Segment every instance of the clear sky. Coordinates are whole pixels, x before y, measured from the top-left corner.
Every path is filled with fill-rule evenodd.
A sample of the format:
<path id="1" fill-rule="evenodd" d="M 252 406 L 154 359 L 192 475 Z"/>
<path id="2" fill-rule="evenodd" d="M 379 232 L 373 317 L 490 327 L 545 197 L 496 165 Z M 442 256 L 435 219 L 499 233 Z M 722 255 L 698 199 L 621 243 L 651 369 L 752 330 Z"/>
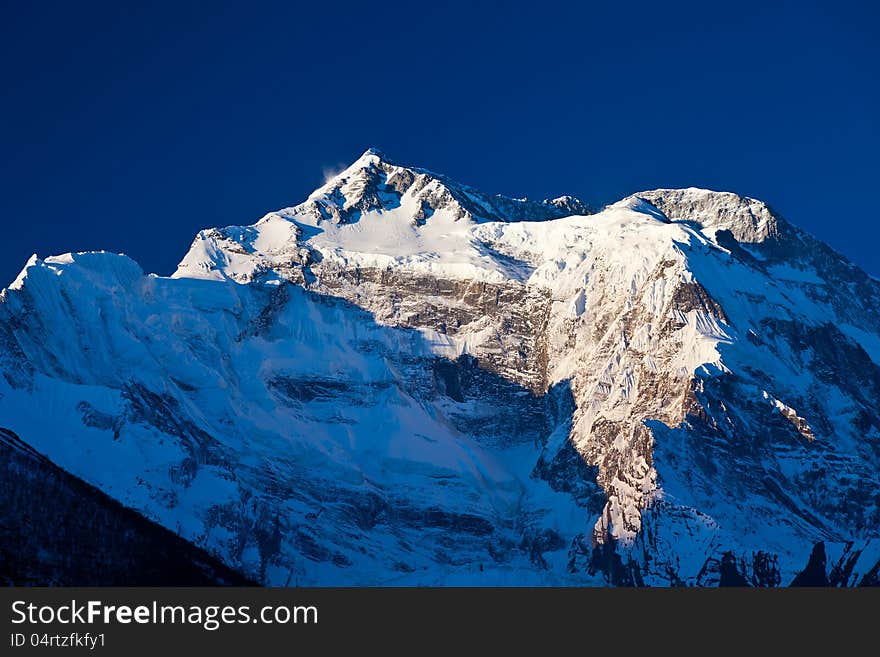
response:
<path id="1" fill-rule="evenodd" d="M 395 160 L 440 171 L 488 192 L 535 198 L 572 194 L 599 205 L 645 188 L 696 186 L 728 190 L 766 200 L 786 217 L 832 245 L 874 275 L 880 277 L 880 105 L 880 11 L 873 2 L 779 3 L 715 2 L 379 2 L 189 3 L 4 2 L 0 24 L 0 222 L 0 287 L 11 281 L 29 256 L 100 248 L 129 253 L 147 270 L 169 275 L 200 227 L 251 223 L 269 210 L 297 203 L 322 181 L 323 172 L 354 160 L 367 146 L 376 146 Z"/>

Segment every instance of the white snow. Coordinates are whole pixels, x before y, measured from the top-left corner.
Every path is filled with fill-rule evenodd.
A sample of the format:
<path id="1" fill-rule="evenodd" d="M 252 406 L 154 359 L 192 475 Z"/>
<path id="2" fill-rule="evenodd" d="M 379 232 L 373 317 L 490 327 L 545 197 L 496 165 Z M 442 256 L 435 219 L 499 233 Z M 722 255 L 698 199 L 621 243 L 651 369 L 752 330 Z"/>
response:
<path id="1" fill-rule="evenodd" d="M 795 268 L 790 265 L 784 264 L 771 266 L 768 271 L 774 278 L 799 283 L 804 283 L 820 285 L 824 284 L 824 280 L 818 276 L 816 272 Z"/>
<path id="2" fill-rule="evenodd" d="M 804 432 L 814 431 L 798 413 L 825 412 L 836 435 L 822 446 L 855 463 L 862 447 L 849 427 L 857 408 L 848 392 L 822 381 L 810 368 L 810 354 L 769 330 L 775 322 L 814 326 L 832 321 L 880 364 L 880 333 L 862 316 L 845 322 L 821 291 L 823 278 L 800 263 L 777 263 L 765 271 L 741 261 L 716 242 L 721 230 L 731 230 L 746 244 L 768 239 L 776 221 L 762 202 L 704 190 L 655 190 L 633 195 L 593 215 L 522 221 L 489 221 L 491 199 L 413 169 L 420 182 L 399 195 L 379 187 L 380 206 L 337 222 L 319 210 L 352 210 L 365 194 L 365 171 L 383 160 L 372 150 L 331 178 L 301 205 L 269 213 L 252 225 L 201 230 L 171 279 L 144 275 L 136 263 L 121 254 L 83 253 L 31 259 L 0 299 L 0 321 L 23 327 L 15 337 L 34 375 L 27 387 L 0 377 L 0 412 L 6 425 L 73 473 L 228 560 L 237 552 L 246 566 L 257 570 L 261 558 L 255 538 L 241 549 L 234 527 L 206 523 L 219 507 L 255 522 L 255 506 L 267 490 L 284 489 L 277 511 L 299 523 L 311 513 L 309 484 L 327 485 L 326 506 L 341 505 L 340 490 L 381 491 L 420 509 L 439 508 L 515 526 L 524 517 L 539 517 L 564 536 L 609 532 L 633 551 L 646 534 L 677 559 L 644 575 L 659 583 L 667 564 L 693 584 L 711 552 L 725 541 L 747 550 L 777 548 L 787 577 L 805 559 L 803 544 L 818 531 L 799 518 L 782 528 L 772 524 L 776 507 L 759 496 L 705 498 L 687 465 L 676 462 L 701 447 L 685 443 L 682 410 L 692 389 L 730 373 L 751 381 L 756 369 L 766 381 L 767 411 L 781 413 Z M 449 334 L 429 325 L 405 330 L 371 316 L 381 300 L 358 297 L 335 305 L 322 296 L 320 272 L 357 268 L 530 290 L 550 308 L 537 331 L 547 343 L 546 385 L 570 384 L 576 407 L 571 422 L 553 432 L 545 449 L 571 442 L 590 464 L 598 464 L 608 504 L 597 519 L 532 475 L 540 446 L 485 447 L 476 435 L 456 429 L 448 407 L 412 396 L 400 357 L 483 355 L 499 345 L 499 325 L 485 315 Z M 202 463 L 191 480 L 181 484 L 180 463 L 189 456 L 185 440 L 131 416 L 130 384 L 137 382 L 160 396 L 183 417 L 220 443 L 217 448 L 236 465 L 233 475 L 218 464 Z M 365 540 L 372 553 L 416 562 L 423 570 L 387 575 L 385 583 L 473 582 L 465 566 L 442 569 L 419 551 L 420 536 L 400 537 L 381 525 L 364 536 L 336 536 L 339 550 Z M 351 572 L 329 564 L 269 564 L 267 579 L 282 586 L 294 574 L 304 582 L 350 581 L 346 572 L 374 573 L 377 562 L 350 548 Z M 547 555 L 550 572 L 536 574 L 524 561 L 494 565 L 486 583 L 569 581 L 566 550 Z M 354 386 L 351 405 L 317 397 L 290 400 L 271 381 L 304 386 Z M 815 464 L 793 447 L 762 468 L 791 480 Z M 465 213 L 455 198 L 417 222 L 424 200 L 452 190 L 469 204 Z M 312 266 L 317 280 L 303 284 L 318 296 L 280 282 Z M 125 417 L 125 435 L 119 440 L 102 423 Z M 466 306 L 464 301 L 424 293 L 425 302 Z M 597 444 L 597 427 L 615 426 L 606 443 Z M 762 388 L 751 387 L 745 397 L 760 400 Z M 292 295 L 277 306 L 271 302 L 276 292 Z M 99 419 L 84 425 L 83 407 Z M 500 374 L 521 384 L 513 368 Z"/>
<path id="3" fill-rule="evenodd" d="M 837 326 L 842 332 L 851 338 L 865 350 L 875 364 L 880 365 L 880 336 L 874 333 L 870 333 L 852 325 L 847 323 L 841 323 Z"/>

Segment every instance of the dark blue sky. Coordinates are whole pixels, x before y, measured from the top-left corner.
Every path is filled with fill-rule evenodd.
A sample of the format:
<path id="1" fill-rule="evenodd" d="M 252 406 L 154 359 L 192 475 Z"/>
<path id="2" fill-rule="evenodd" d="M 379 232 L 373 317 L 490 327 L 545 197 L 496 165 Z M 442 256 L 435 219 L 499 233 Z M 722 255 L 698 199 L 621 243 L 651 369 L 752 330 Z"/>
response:
<path id="1" fill-rule="evenodd" d="M 353 160 L 368 146 L 378 146 L 394 159 L 439 171 L 489 192 L 541 198 L 570 193 L 600 205 L 646 187 L 698 186 L 729 190 L 763 199 L 875 275 L 880 275 L 877 187 L 880 182 L 880 44 L 876 3 L 827 2 L 824 8 L 762 3 L 504 3 L 356 2 L 265 3 L 253 1 L 236 3 L 94 3 L 5 3 L 0 28 L 0 149 L 1 286 L 12 280 L 29 255 L 101 248 L 129 253 L 148 270 L 169 275 L 200 227 L 251 223 L 266 211 L 300 202 L 322 180 L 322 170 Z"/>

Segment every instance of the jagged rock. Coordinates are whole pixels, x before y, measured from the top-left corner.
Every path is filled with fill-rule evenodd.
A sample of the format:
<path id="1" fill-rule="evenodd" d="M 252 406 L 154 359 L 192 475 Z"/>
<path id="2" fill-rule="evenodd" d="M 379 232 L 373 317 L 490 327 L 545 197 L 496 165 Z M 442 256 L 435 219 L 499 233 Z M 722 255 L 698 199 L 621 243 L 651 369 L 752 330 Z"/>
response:
<path id="1" fill-rule="evenodd" d="M 880 283 L 752 198 L 697 189 L 643 191 L 595 213 L 570 196 L 540 203 L 487 195 L 428 171 L 402 166 L 372 149 L 297 206 L 270 213 L 252 226 L 202 230 L 172 278 L 147 276 L 127 257 L 93 253 L 33 259 L 0 298 L 0 410 L 9 425 L 61 466 L 206 549 L 248 576 L 270 584 L 398 584 L 487 583 L 775 586 L 805 579 L 845 586 L 876 582 L 880 553 Z"/>

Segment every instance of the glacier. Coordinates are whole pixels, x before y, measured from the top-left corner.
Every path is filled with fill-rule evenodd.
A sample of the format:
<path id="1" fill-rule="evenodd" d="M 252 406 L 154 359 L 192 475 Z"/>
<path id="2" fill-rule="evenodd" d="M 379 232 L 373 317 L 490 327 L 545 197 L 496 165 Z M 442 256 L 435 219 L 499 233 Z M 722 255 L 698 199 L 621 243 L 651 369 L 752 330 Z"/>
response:
<path id="1" fill-rule="evenodd" d="M 372 148 L 296 206 L 271 212 L 252 225 L 203 229 L 170 278 L 147 274 L 125 255 L 97 252 L 33 258 L 0 296 L 0 424 L 63 469 L 200 548 L 243 576 L 266 585 L 525 585 L 770 586 L 804 583 L 805 572 L 825 572 L 822 584 L 876 584 L 880 578 L 880 283 L 756 199 L 695 188 L 643 191 L 597 211 L 572 196 L 539 202 L 488 195 L 428 170 L 403 166 Z"/>

